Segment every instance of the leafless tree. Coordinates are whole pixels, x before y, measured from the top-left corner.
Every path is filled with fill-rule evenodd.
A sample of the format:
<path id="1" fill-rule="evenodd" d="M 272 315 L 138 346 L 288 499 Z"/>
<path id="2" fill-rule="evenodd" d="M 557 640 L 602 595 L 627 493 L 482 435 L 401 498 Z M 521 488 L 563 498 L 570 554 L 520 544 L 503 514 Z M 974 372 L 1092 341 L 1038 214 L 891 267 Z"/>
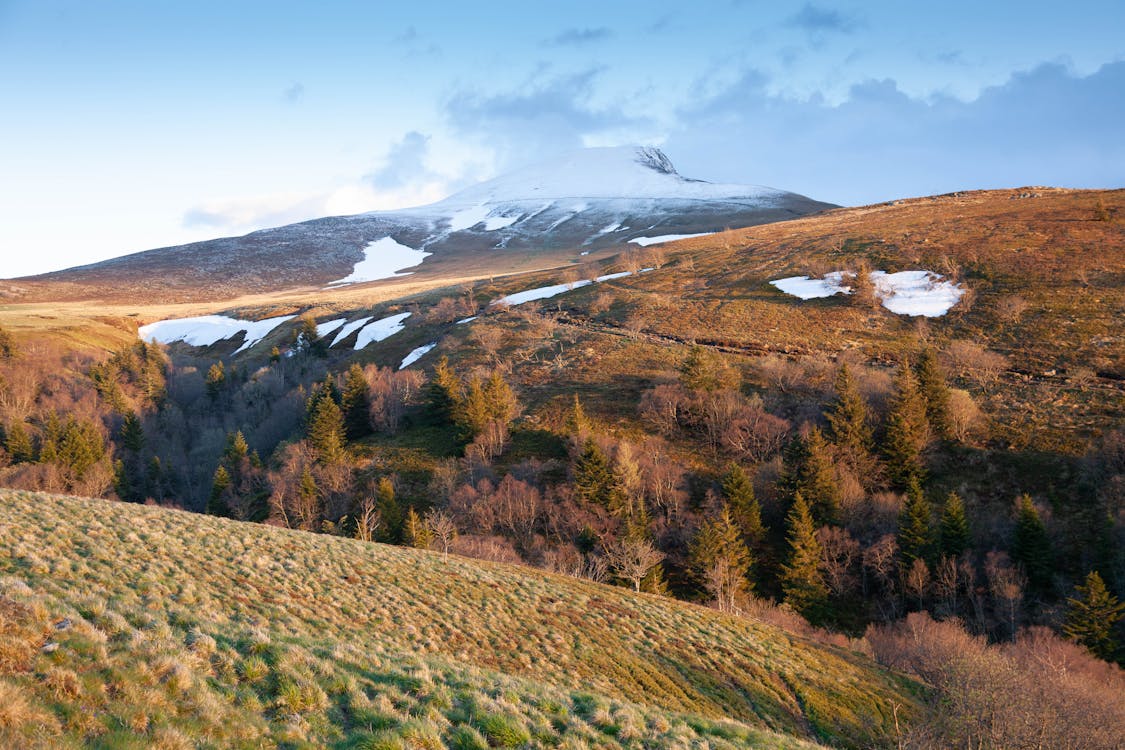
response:
<path id="1" fill-rule="evenodd" d="M 641 584 L 648 573 L 664 559 L 664 554 L 655 548 L 649 540 L 625 538 L 612 543 L 604 549 L 604 556 L 609 569 L 616 575 L 630 582 L 635 591 L 640 591 Z"/>
<path id="2" fill-rule="evenodd" d="M 447 512 L 433 507 L 425 515 L 424 522 L 433 537 L 434 543 L 441 549 L 443 556 L 447 556 L 450 548 L 457 535 L 457 528 L 452 517 Z"/>
<path id="3" fill-rule="evenodd" d="M 817 537 L 821 547 L 821 569 L 825 582 L 835 596 L 844 596 L 854 590 L 857 584 L 856 567 L 861 554 L 860 544 L 845 529 L 829 526 L 824 526 L 817 530 Z"/>

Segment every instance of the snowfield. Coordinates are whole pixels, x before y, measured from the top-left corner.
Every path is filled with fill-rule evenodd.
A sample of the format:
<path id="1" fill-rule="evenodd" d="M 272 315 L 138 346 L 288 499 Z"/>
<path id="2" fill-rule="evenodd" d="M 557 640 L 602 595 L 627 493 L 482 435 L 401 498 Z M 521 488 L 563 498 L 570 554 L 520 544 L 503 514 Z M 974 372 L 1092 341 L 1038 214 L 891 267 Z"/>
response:
<path id="1" fill-rule="evenodd" d="M 351 274 L 345 278 L 330 282 L 330 286 L 360 283 L 408 275 L 413 272 L 403 270 L 420 265 L 431 253 L 415 249 L 401 244 L 388 236 L 370 243 L 364 249 L 364 259 L 355 265 Z"/>
<path id="2" fill-rule="evenodd" d="M 368 316 L 346 324 L 335 337 L 330 346 L 334 346 L 344 340 L 354 332 L 364 326 L 373 319 L 373 316 Z"/>
<path id="3" fill-rule="evenodd" d="M 629 240 L 630 243 L 636 244 L 645 247 L 652 245 L 692 238 L 712 235 L 717 232 L 702 232 L 704 233 L 684 234 L 673 234 L 650 237 L 642 237 Z"/>
<path id="4" fill-rule="evenodd" d="M 931 271 L 921 270 L 904 271 L 891 274 L 878 270 L 870 273 L 869 277 L 875 288 L 875 294 L 887 310 L 902 315 L 929 317 L 939 317 L 947 313 L 958 301 L 965 291 L 958 285 Z M 854 273 L 837 271 L 827 274 L 821 279 L 813 279 L 807 276 L 791 277 L 769 282 L 781 291 L 804 300 L 828 297 L 838 293 L 849 294 L 853 291 L 845 282 L 845 278 L 853 277 Z"/>
<path id="5" fill-rule="evenodd" d="M 220 315 L 210 315 L 159 321 L 141 327 L 137 333 L 142 340 L 166 344 L 179 341 L 194 346 L 209 346 L 232 337 L 241 333 L 245 334 L 245 341 L 234 353 L 245 351 L 264 338 L 272 330 L 283 323 L 294 318 L 293 315 L 270 318 L 259 321 L 246 321 Z"/>
<path id="6" fill-rule="evenodd" d="M 340 318 L 317 324 L 316 331 L 318 338 L 321 338 L 331 333 L 345 323 L 346 318 Z"/>
<path id="7" fill-rule="evenodd" d="M 581 280 L 570 283 L 559 284 L 536 288 L 511 294 L 491 302 L 490 306 L 502 305 L 515 306 L 532 301 L 550 298 L 571 290 L 584 287 L 593 283 L 598 283 L 610 280 L 622 278 L 632 275 L 632 272 L 625 271 L 600 276 L 593 280 Z M 641 274 L 654 269 L 648 268 L 640 270 Z"/>
<path id="8" fill-rule="evenodd" d="M 360 350 L 372 343 L 381 341 L 403 330 L 405 321 L 412 313 L 407 312 L 390 316 L 370 323 L 363 327 L 358 334 L 354 349 Z"/>
<path id="9" fill-rule="evenodd" d="M 437 342 L 434 342 L 418 347 L 410 352 L 402 361 L 398 369 L 402 370 L 414 363 L 427 353 L 436 347 Z"/>

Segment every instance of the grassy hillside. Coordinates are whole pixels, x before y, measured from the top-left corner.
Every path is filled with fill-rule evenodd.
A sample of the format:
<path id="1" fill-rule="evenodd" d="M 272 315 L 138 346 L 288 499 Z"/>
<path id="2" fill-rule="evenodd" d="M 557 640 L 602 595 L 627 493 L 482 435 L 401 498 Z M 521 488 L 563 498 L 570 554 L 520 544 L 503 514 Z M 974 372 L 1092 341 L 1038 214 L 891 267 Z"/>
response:
<path id="1" fill-rule="evenodd" d="M 805 747 L 790 734 L 856 747 L 888 743 L 897 720 L 906 720 L 918 710 L 913 684 L 889 674 L 858 654 L 815 645 L 767 626 L 670 600 L 514 567 L 128 504 L 0 490 L 0 745 L 55 747 L 88 743 L 108 747 L 324 745 L 367 747 Z"/>

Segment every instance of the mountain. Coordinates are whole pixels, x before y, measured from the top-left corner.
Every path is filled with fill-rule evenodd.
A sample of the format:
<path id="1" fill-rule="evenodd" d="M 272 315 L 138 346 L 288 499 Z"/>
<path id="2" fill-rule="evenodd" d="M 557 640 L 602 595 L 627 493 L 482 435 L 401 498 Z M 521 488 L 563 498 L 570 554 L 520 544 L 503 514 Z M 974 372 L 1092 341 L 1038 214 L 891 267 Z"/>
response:
<path id="1" fill-rule="evenodd" d="M 716 184 L 682 177 L 661 150 L 645 147 L 589 148 L 476 185 L 429 206 L 313 220 L 249 234 L 153 250 L 20 280 L 31 289 L 26 298 L 79 298 L 129 299 L 141 294 L 150 301 L 175 302 L 223 299 L 296 287 L 320 287 L 345 280 L 375 280 L 408 268 L 415 279 L 476 277 L 555 266 L 640 240 L 711 232 L 795 218 L 831 207 L 795 193 L 757 186 Z"/>

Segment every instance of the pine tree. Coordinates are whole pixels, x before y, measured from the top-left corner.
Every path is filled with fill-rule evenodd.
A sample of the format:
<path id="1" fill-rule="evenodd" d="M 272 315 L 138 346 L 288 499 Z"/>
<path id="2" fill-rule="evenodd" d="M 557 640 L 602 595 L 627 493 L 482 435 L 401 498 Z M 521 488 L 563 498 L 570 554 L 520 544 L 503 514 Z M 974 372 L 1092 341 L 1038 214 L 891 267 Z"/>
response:
<path id="1" fill-rule="evenodd" d="M 897 539 L 902 570 L 909 570 L 916 559 L 927 563 L 932 559 L 934 547 L 934 539 L 932 527 L 932 508 L 915 478 L 911 482 L 907 497 L 899 516 Z"/>
<path id="2" fill-rule="evenodd" d="M 945 376 L 938 362 L 934 350 L 927 346 L 920 354 L 916 369 L 920 391 L 925 401 L 927 420 L 937 435 L 944 439 L 950 439 L 952 435 L 952 425 L 949 414 L 950 393 Z"/>
<path id="3" fill-rule="evenodd" d="M 454 371 L 449 365 L 447 357 L 443 355 L 435 367 L 433 375 L 428 384 L 427 391 L 430 407 L 438 417 L 449 421 L 453 420 L 456 408 L 461 400 L 461 384 Z"/>
<path id="4" fill-rule="evenodd" d="M 780 578 L 785 601 L 797 611 L 814 623 L 821 621 L 826 614 L 828 590 L 820 570 L 821 546 L 816 536 L 816 529 L 807 504 L 801 493 L 797 492 L 794 496 L 793 503 L 787 518 L 788 530 L 787 542 L 789 551 L 787 561 L 782 567 Z"/>
<path id="5" fill-rule="evenodd" d="M 518 402 L 511 387 L 505 380 L 499 370 L 493 370 L 483 387 L 486 406 L 488 415 L 491 420 L 497 420 L 506 424 L 510 423 L 516 415 L 518 408 Z"/>
<path id="6" fill-rule="evenodd" d="M 5 447 L 13 463 L 30 462 L 35 461 L 35 450 L 30 436 L 22 421 L 15 421 L 6 429 Z"/>
<path id="7" fill-rule="evenodd" d="M 588 502 L 608 508 L 614 503 L 616 494 L 619 490 L 617 479 L 605 454 L 592 439 L 588 439 L 583 446 L 583 451 L 574 462 L 574 484 L 582 498 Z"/>
<path id="8" fill-rule="evenodd" d="M 317 404 L 308 424 L 307 437 L 310 444 L 317 454 L 318 460 L 324 464 L 336 464 L 345 458 L 345 432 L 343 415 L 333 398 L 317 398 Z"/>
<path id="9" fill-rule="evenodd" d="M 723 361 L 718 356 L 701 346 L 695 345 L 690 350 L 680 368 L 680 382 L 687 390 L 708 392 L 735 387 L 738 379 L 736 373 Z"/>
<path id="10" fill-rule="evenodd" d="M 433 533 L 411 505 L 403 523 L 403 541 L 405 545 L 421 549 L 428 549 L 433 542 Z"/>
<path id="11" fill-rule="evenodd" d="M 572 407 L 567 417 L 565 428 L 568 434 L 573 434 L 580 435 L 584 434 L 590 430 L 590 422 L 582 406 L 581 402 L 577 393 L 574 393 Z"/>
<path id="12" fill-rule="evenodd" d="M 1115 633 L 1115 624 L 1125 616 L 1125 603 L 1119 602 L 1115 596 L 1108 591 L 1099 573 L 1095 571 L 1088 574 L 1083 585 L 1076 586 L 1076 596 L 1067 599 L 1068 607 L 1063 632 L 1070 638 L 1083 645 L 1094 655 L 1107 661 L 1113 659 L 1120 646 Z"/>
<path id="13" fill-rule="evenodd" d="M 371 433 L 370 408 L 370 394 L 369 385 L 362 369 L 359 364 L 353 363 L 349 368 L 345 377 L 344 388 L 341 397 L 341 407 L 344 415 L 346 436 L 348 440 L 357 440 Z"/>
<path id="14" fill-rule="evenodd" d="M 956 558 L 961 556 L 971 543 L 971 539 L 968 521 L 962 500 L 956 493 L 951 492 L 948 496 L 941 515 L 940 524 L 940 552 L 942 556 Z"/>
<path id="15" fill-rule="evenodd" d="M 294 347 L 297 351 L 304 352 L 320 357 L 327 356 L 327 347 L 318 332 L 315 318 L 311 315 L 303 315 L 294 337 Z"/>
<path id="16" fill-rule="evenodd" d="M 484 387 L 479 377 L 474 376 L 469 379 L 468 385 L 464 390 L 464 396 L 457 405 L 454 412 L 454 420 L 461 432 L 461 438 L 467 441 L 471 440 L 482 432 L 488 424 L 490 417 L 489 406 Z"/>
<path id="17" fill-rule="evenodd" d="M 787 448 L 783 456 L 784 468 L 780 486 L 785 494 L 801 493 L 809 506 L 818 525 L 835 524 L 839 520 L 840 489 L 835 467 L 828 445 L 819 428 L 812 428 L 805 437 L 796 437 Z"/>
<path id="18" fill-rule="evenodd" d="M 712 595 L 722 611 L 732 611 L 737 602 L 749 594 L 752 585 L 749 578 L 752 562 L 752 557 L 741 537 L 740 530 L 732 518 L 728 508 L 724 506 L 717 517 L 705 521 L 693 540 L 689 552 L 690 565 L 694 573 Z"/>
<path id="19" fill-rule="evenodd" d="M 1018 508 L 1015 533 L 1011 553 L 1012 559 L 1023 565 L 1031 588 L 1040 594 L 1049 594 L 1052 586 L 1053 568 L 1051 545 L 1046 529 L 1030 496 L 1025 493 L 1021 498 Z"/>
<path id="20" fill-rule="evenodd" d="M 887 462 L 888 475 L 892 483 L 899 488 L 908 488 L 912 480 L 922 481 L 925 472 L 922 462 L 922 452 L 928 441 L 929 429 L 926 414 L 926 404 L 918 389 L 917 382 L 911 370 L 905 365 L 899 370 L 895 380 L 895 393 L 888 417 L 883 449 Z"/>
<path id="21" fill-rule="evenodd" d="M 377 509 L 383 522 L 387 541 L 395 541 L 400 533 L 403 521 L 401 508 L 397 500 L 393 482 L 390 477 L 383 476 L 377 483 L 375 496 Z"/>
<path id="22" fill-rule="evenodd" d="M 829 437 L 847 462 L 862 477 L 870 467 L 871 460 L 872 436 L 871 428 L 868 422 L 868 411 L 867 406 L 856 385 L 846 364 L 842 364 L 837 374 L 835 384 L 835 396 L 829 405 L 825 415 L 829 426 Z"/>
<path id="23" fill-rule="evenodd" d="M 135 453 L 139 452 L 143 448 L 144 442 L 144 434 L 142 425 L 140 420 L 134 412 L 129 412 L 125 414 L 120 431 L 120 435 L 122 444 L 126 449 Z"/>
<path id="24" fill-rule="evenodd" d="M 225 494 L 232 484 L 231 478 L 225 467 L 220 464 L 216 470 L 213 479 L 212 487 L 206 507 L 206 513 L 223 517 L 230 517 L 230 510 L 225 498 Z"/>
<path id="25" fill-rule="evenodd" d="M 220 393 L 226 381 L 226 374 L 223 362 L 220 360 L 212 365 L 207 372 L 205 379 L 206 390 L 211 398 L 216 398 Z"/>
<path id="26" fill-rule="evenodd" d="M 297 493 L 303 508 L 316 508 L 316 516 L 320 516 L 322 510 L 321 505 L 321 501 L 320 490 L 309 467 L 305 466 L 299 479 Z M 305 522 L 311 528 L 316 528 L 316 525 L 312 523 L 312 518 Z"/>
<path id="27" fill-rule="evenodd" d="M 760 505 L 755 495 L 753 484 L 744 469 L 738 463 L 732 463 L 720 483 L 731 517 L 739 529 L 742 537 L 750 549 L 756 552 L 765 540 L 765 529 L 762 523 Z"/>
<path id="28" fill-rule="evenodd" d="M 224 460 L 232 465 L 237 465 L 249 454 L 249 447 L 241 430 L 232 433 L 228 433 L 226 445 L 224 449 L 223 456 Z"/>

